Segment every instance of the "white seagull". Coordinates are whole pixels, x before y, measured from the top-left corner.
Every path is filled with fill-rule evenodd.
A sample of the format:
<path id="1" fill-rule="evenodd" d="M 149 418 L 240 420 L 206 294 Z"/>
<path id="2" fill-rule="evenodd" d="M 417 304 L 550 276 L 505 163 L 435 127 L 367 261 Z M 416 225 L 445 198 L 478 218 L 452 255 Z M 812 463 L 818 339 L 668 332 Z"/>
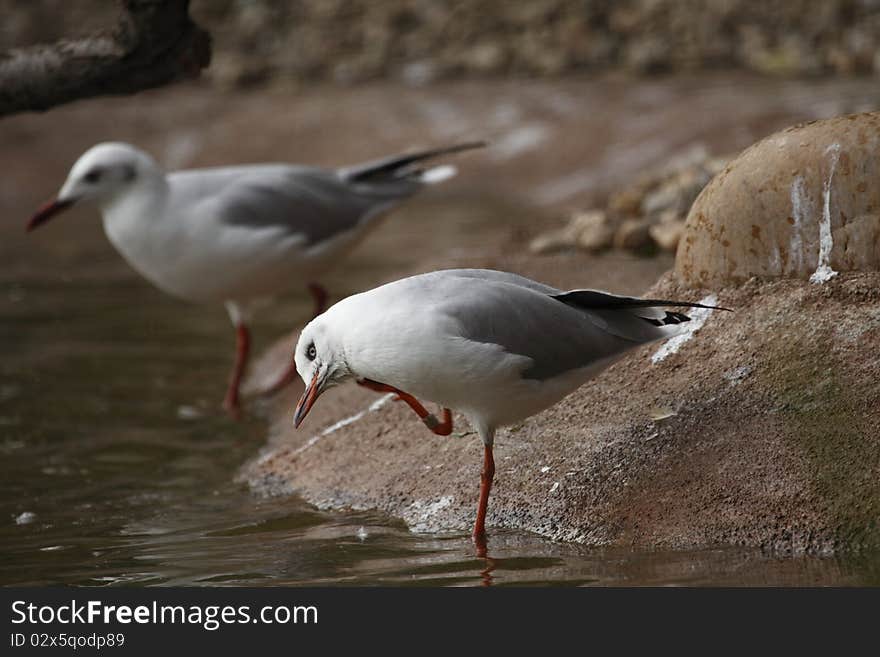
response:
<path id="1" fill-rule="evenodd" d="M 473 536 L 481 555 L 485 555 L 485 516 L 494 473 L 493 440 L 496 428 L 516 423 L 555 404 L 634 347 L 675 335 L 689 318 L 682 313 L 660 310 L 662 306 L 715 308 L 695 303 L 620 296 L 590 289 L 562 291 L 515 274 L 489 270 L 465 269 L 439 271 L 402 279 L 339 301 L 302 330 L 295 352 L 295 363 L 306 388 L 295 410 L 294 423 L 298 428 L 321 392 L 350 378 L 376 391 L 393 392 L 410 405 L 432 432 L 447 436 L 452 430 L 451 408 L 463 414 L 478 432 L 485 446 L 479 501 Z M 425 409 L 417 398 L 434 401 L 444 409 L 442 421 Z"/>
<path id="2" fill-rule="evenodd" d="M 148 154 L 128 144 L 115 142 L 95 145 L 76 161 L 56 198 L 42 206 L 27 223 L 28 232 L 75 203 L 93 201 L 101 211 L 106 236 L 134 269 L 165 292 L 193 302 L 224 302 L 237 334 L 236 358 L 223 406 L 233 415 L 238 415 L 240 383 L 247 363 L 250 341 L 247 325 L 259 301 L 277 295 L 291 279 L 307 284 L 315 300 L 315 316 L 323 311 L 327 295 L 316 279 L 333 266 L 372 229 L 386 212 L 427 185 L 440 182 L 456 173 L 454 166 L 422 167 L 425 160 L 478 147 L 483 143 L 465 143 L 449 147 L 400 155 L 334 170 L 302 165 L 280 164 L 247 165 L 190 170 L 165 173 Z M 281 378 L 264 392 L 272 393 L 296 377 L 293 362 Z"/>

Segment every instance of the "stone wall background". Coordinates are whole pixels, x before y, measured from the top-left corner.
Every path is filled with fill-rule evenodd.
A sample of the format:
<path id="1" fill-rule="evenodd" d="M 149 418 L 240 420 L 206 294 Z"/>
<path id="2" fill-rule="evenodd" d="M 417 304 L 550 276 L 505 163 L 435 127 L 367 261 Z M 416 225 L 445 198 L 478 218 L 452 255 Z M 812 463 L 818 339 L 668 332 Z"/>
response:
<path id="1" fill-rule="evenodd" d="M 724 68 L 741 68 L 774 75 L 797 76 L 880 74 L 880 0 L 509 0 L 291 0 L 192 0 L 192 13 L 214 36 L 215 57 L 208 75 L 217 85 L 236 86 L 274 81 L 298 83 L 318 81 L 349 84 L 378 79 L 399 79 L 415 85 L 450 78 L 489 76 L 556 76 L 562 74 L 619 70 L 637 75 Z M 108 0 L 0 0 L 0 45 L 2 49 L 86 33 L 112 23 L 116 4 Z"/>

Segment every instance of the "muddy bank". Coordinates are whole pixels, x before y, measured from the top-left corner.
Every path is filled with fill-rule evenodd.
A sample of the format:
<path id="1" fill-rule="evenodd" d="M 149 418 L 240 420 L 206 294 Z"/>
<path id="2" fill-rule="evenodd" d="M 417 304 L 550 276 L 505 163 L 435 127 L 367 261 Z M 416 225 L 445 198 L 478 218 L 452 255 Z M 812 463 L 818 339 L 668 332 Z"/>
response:
<path id="1" fill-rule="evenodd" d="M 712 312 L 693 338 L 662 359 L 656 344 L 636 351 L 556 406 L 516 426 L 499 431 L 496 441 L 496 481 L 488 519 L 489 526 L 524 529 L 552 538 L 594 545 L 683 548 L 724 544 L 755 546 L 783 553 L 828 553 L 880 545 L 880 393 L 875 382 L 880 378 L 880 274 L 843 274 L 822 286 L 788 280 L 711 291 L 721 303 L 736 309 L 735 314 Z M 269 447 L 241 473 L 256 491 L 272 494 L 297 492 L 316 505 L 329 508 L 377 508 L 402 518 L 415 530 L 467 530 L 473 520 L 480 466 L 480 443 L 459 416 L 457 433 L 443 439 L 427 432 L 404 405 L 385 401 L 352 385 L 329 392 L 300 432 L 289 425 L 298 386 L 271 407 L 272 435 Z M 561 261 L 549 272 L 546 259 L 500 259 L 489 263 L 566 286 L 579 276 Z M 649 294 L 701 299 L 709 292 L 682 289 L 666 274 Z M 608 266 L 600 260 L 587 269 Z"/>

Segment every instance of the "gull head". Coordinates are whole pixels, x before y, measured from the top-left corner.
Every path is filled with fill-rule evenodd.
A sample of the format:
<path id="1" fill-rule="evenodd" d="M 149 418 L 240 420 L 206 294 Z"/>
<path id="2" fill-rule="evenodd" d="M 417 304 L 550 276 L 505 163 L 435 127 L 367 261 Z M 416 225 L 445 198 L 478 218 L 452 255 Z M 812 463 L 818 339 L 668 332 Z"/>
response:
<path id="1" fill-rule="evenodd" d="M 152 179 L 161 174 L 159 167 L 149 155 L 131 145 L 119 142 L 108 142 L 96 145 L 84 153 L 76 162 L 71 169 L 66 180 L 56 198 L 46 203 L 32 216 L 27 225 L 27 230 L 31 231 L 65 209 L 76 203 L 83 201 L 91 201 L 103 206 L 131 190 L 139 183 L 147 179 Z"/>
<path id="2" fill-rule="evenodd" d="M 333 328 L 325 313 L 311 321 L 301 332 L 294 354 L 297 370 L 305 385 L 305 389 L 296 407 L 294 418 L 294 426 L 299 427 L 318 397 L 326 390 L 354 376 L 347 364 L 339 335 Z"/>

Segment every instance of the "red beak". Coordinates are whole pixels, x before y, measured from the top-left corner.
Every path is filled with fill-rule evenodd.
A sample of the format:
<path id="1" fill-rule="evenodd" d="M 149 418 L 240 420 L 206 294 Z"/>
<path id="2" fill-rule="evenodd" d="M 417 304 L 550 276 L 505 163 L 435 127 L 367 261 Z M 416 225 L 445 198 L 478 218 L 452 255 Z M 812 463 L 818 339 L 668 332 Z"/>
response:
<path id="1" fill-rule="evenodd" d="M 54 199 L 41 206 L 28 222 L 26 226 L 26 231 L 29 232 L 36 228 L 50 219 L 50 218 L 71 206 L 75 202 L 72 200 L 62 200 Z"/>
<path id="2" fill-rule="evenodd" d="M 301 397 L 295 409 L 294 420 L 294 427 L 298 428 L 310 410 L 319 395 L 318 386 L 320 372 L 316 367 L 316 371 L 309 385 Z"/>

